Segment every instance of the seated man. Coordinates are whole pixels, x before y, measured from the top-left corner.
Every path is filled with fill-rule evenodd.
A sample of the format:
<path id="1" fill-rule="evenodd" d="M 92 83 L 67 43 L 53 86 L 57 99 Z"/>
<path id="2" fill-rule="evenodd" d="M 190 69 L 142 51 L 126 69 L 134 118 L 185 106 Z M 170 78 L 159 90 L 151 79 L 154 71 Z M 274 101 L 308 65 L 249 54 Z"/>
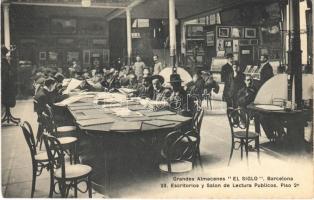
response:
<path id="1" fill-rule="evenodd" d="M 204 90 L 205 82 L 201 76 L 201 74 L 202 73 L 198 72 L 197 73 L 193 75 L 193 80 L 191 82 L 187 83 L 187 92 L 190 96 L 192 98 L 198 102 L 199 106 L 200 106 L 202 101 L 203 95 Z"/>
<path id="2" fill-rule="evenodd" d="M 152 78 L 152 83 L 154 91 L 153 90 L 153 95 L 152 100 L 161 101 L 168 101 L 171 94 L 171 90 L 168 89 L 162 86 L 162 85 L 164 82 L 164 78 L 162 76 L 158 75 L 153 75 Z"/>
<path id="3" fill-rule="evenodd" d="M 44 85 L 44 86 L 39 88 L 35 95 L 34 100 L 36 102 L 34 105 L 34 109 L 38 116 L 38 118 L 37 120 L 39 124 L 38 127 L 37 136 L 37 140 L 40 138 L 43 132 L 43 114 L 47 113 L 47 109 L 46 106 L 48 105 L 52 106 L 54 102 L 55 96 L 54 89 L 55 91 L 56 84 L 55 80 L 53 78 L 49 78 L 45 80 Z"/>
<path id="4" fill-rule="evenodd" d="M 105 88 L 107 83 L 106 82 L 104 79 L 104 73 L 100 71 L 99 71 L 95 73 L 95 74 L 90 81 L 85 80 L 81 83 L 80 88 L 80 89 L 84 90 L 93 91 L 104 91 Z"/>
<path id="5" fill-rule="evenodd" d="M 248 75 L 245 78 L 245 87 L 244 87 L 238 91 L 237 96 L 237 103 L 236 103 L 239 107 L 246 108 L 246 106 L 253 102 L 255 98 L 257 91 L 255 87 L 253 85 L 253 80 L 252 76 Z"/>
<path id="6" fill-rule="evenodd" d="M 170 77 L 170 82 L 173 90 L 169 99 L 169 105 L 171 110 L 175 111 L 179 114 L 190 116 L 192 112 L 191 111 L 193 110 L 191 110 L 193 106 L 193 101 L 189 101 L 187 93 L 181 85 L 182 80 L 181 79 L 179 74 L 172 74 Z"/>
<path id="7" fill-rule="evenodd" d="M 128 77 L 129 81 L 127 88 L 129 89 L 132 89 L 137 90 L 139 88 L 139 84 L 138 84 L 136 75 L 132 73 L 132 75 L 131 73 Z"/>
<path id="8" fill-rule="evenodd" d="M 110 92 L 116 91 L 119 87 L 120 89 L 120 82 L 118 77 L 119 73 L 116 69 L 108 80 L 106 80 L 106 84 L 105 86 L 106 90 L 108 90 Z"/>
<path id="9" fill-rule="evenodd" d="M 152 99 L 153 95 L 153 87 L 151 81 L 151 77 L 147 76 L 148 77 L 143 77 L 143 82 L 141 86 L 135 91 L 137 92 L 134 92 L 134 95 L 142 98 L 147 98 Z"/>

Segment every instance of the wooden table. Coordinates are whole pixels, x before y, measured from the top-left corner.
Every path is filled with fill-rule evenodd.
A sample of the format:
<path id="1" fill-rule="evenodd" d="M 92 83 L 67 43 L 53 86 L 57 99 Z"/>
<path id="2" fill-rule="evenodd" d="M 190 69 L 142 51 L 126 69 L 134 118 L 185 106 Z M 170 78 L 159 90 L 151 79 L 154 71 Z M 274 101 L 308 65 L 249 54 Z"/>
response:
<path id="1" fill-rule="evenodd" d="M 252 104 L 247 106 L 247 108 L 255 113 L 256 121 L 258 122 L 256 125 L 256 132 L 260 133 L 260 126 L 259 119 L 260 115 L 276 117 L 274 118 L 279 121 L 281 125 L 287 129 L 286 142 L 291 148 L 298 148 L 303 146 L 304 144 L 304 128 L 306 123 L 304 122 L 308 121 L 308 117 L 310 113 L 310 110 L 295 110 L 277 109 L 279 110 L 273 109 L 261 108 L 260 105 L 256 105 Z"/>
<path id="2" fill-rule="evenodd" d="M 76 125 L 88 135 L 92 137 L 97 137 L 104 142 L 102 144 L 104 155 L 103 154 L 104 169 L 104 173 L 100 175 L 105 177 L 105 184 L 104 189 L 107 194 L 111 193 L 110 192 L 110 174 L 109 172 L 111 168 L 110 163 L 110 159 L 113 153 L 120 150 L 115 143 L 120 140 L 124 140 L 131 141 L 138 140 L 147 141 L 148 145 L 151 145 L 151 149 L 155 149 L 157 155 L 160 151 L 161 145 L 163 142 L 163 138 L 170 132 L 174 130 L 178 129 L 183 126 L 191 126 L 191 117 L 187 117 L 185 121 L 172 121 L 173 124 L 160 127 L 154 125 L 146 124 L 144 120 L 142 124 L 141 130 L 137 131 L 112 131 L 110 130 L 113 123 L 92 125 L 88 126 L 82 126 L 78 124 Z M 110 109 L 106 108 L 101 108 L 95 104 L 89 109 L 85 106 L 82 106 L 82 110 L 76 105 L 83 102 L 88 103 L 88 102 L 92 103 L 93 99 L 89 98 L 90 99 L 84 99 L 78 102 L 68 105 L 67 107 L 73 117 L 76 123 L 79 117 L 79 113 L 86 111 L 91 112 L 91 110 L 95 110 L 95 112 L 102 111 L 104 117 L 108 117 L 114 119 L 115 122 L 125 121 L 129 118 L 123 118 L 116 115 L 112 113 L 110 113 Z M 138 107 L 140 105 L 128 105 L 128 108 Z M 147 117 L 153 120 L 159 117 Z M 94 183 L 98 181 L 95 179 Z M 175 114 L 177 117 L 181 117 Z M 154 159 L 158 159 L 156 156 Z M 142 113 L 145 115 L 145 112 Z M 141 112 L 141 110 L 137 112 Z"/>

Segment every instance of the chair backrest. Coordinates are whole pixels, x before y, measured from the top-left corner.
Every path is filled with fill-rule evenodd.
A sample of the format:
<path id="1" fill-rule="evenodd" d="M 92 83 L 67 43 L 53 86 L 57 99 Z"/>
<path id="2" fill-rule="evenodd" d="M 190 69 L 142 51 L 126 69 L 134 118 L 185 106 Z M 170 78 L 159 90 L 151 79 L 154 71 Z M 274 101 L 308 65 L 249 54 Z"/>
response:
<path id="1" fill-rule="evenodd" d="M 246 131 L 246 135 L 248 135 L 249 130 L 250 118 L 251 118 L 249 114 L 245 109 L 241 108 L 234 109 L 232 108 L 228 108 L 227 110 L 227 114 L 229 123 L 231 130 L 232 135 L 236 129 L 244 130 Z"/>
<path id="2" fill-rule="evenodd" d="M 37 155 L 36 146 L 36 145 L 34 137 L 33 131 L 30 124 L 26 121 L 25 121 L 21 123 L 20 126 L 22 130 L 24 136 L 28 146 L 30 150 L 31 156 L 34 161 L 35 158 L 36 153 Z"/>
<path id="3" fill-rule="evenodd" d="M 50 134 L 44 133 L 43 136 L 44 141 L 48 156 L 50 167 L 52 167 L 55 169 L 60 168 L 61 166 L 62 178 L 64 181 L 65 177 L 65 162 L 64 160 L 65 152 L 60 143 L 58 139 Z"/>
<path id="4" fill-rule="evenodd" d="M 197 110 L 192 119 L 193 127 L 194 130 L 199 134 L 200 134 L 200 129 L 201 127 L 204 114 L 204 110 L 205 109 L 201 108 Z"/>
<path id="5" fill-rule="evenodd" d="M 188 136 L 190 131 L 184 134 L 180 133 L 181 132 L 177 130 L 171 132 L 165 137 L 163 146 L 162 150 L 164 153 L 168 161 L 178 160 L 185 159 L 190 159 L 194 154 L 194 144 Z M 187 142 L 181 142 L 185 137 L 187 140 Z"/>
<path id="6" fill-rule="evenodd" d="M 46 125 L 48 129 L 47 131 L 51 133 L 52 134 L 57 132 L 57 126 L 56 124 L 54 115 L 52 107 L 47 104 L 46 107 L 47 113 L 46 113 L 48 117 L 46 123 L 47 123 Z"/>

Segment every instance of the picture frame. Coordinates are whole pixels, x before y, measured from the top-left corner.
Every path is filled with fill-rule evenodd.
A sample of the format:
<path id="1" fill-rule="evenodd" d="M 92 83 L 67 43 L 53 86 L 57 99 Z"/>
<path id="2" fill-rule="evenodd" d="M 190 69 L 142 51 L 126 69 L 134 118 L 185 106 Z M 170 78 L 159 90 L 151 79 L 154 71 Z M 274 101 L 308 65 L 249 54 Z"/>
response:
<path id="1" fill-rule="evenodd" d="M 259 43 L 258 44 L 258 39 L 251 39 L 250 42 L 251 45 L 258 45 Z"/>
<path id="2" fill-rule="evenodd" d="M 252 39 L 256 38 L 257 34 L 256 28 L 245 28 L 245 38 L 252 38 Z"/>
<path id="3" fill-rule="evenodd" d="M 226 38 L 230 37 L 230 28 L 228 27 L 219 27 L 218 30 L 218 37 L 222 38 Z"/>
<path id="4" fill-rule="evenodd" d="M 231 37 L 234 38 L 242 38 L 243 36 L 243 28 L 237 27 L 232 27 L 231 30 Z"/>
<path id="5" fill-rule="evenodd" d="M 206 33 L 206 45 L 209 46 L 214 46 L 215 44 L 215 36 L 214 31 L 210 31 Z"/>
<path id="6" fill-rule="evenodd" d="M 224 40 L 224 46 L 225 48 L 229 48 L 232 47 L 232 40 Z"/>
<path id="7" fill-rule="evenodd" d="M 47 53 L 45 51 L 41 51 L 40 53 L 39 51 L 39 60 L 46 60 L 47 58 Z"/>
<path id="8" fill-rule="evenodd" d="M 187 37 L 200 37 L 204 36 L 204 27 L 201 25 L 190 25 L 186 27 L 187 35 Z"/>
<path id="9" fill-rule="evenodd" d="M 216 48 L 217 46 L 217 51 L 224 51 L 225 49 L 224 44 L 224 40 L 222 39 L 217 39 L 217 44 Z"/>
<path id="10" fill-rule="evenodd" d="M 50 24 L 50 32 L 53 34 L 76 34 L 77 32 L 77 20 L 74 18 L 52 18 Z"/>
<path id="11" fill-rule="evenodd" d="M 250 45 L 250 40 L 244 39 L 240 39 L 239 42 L 239 46 L 245 46 Z"/>

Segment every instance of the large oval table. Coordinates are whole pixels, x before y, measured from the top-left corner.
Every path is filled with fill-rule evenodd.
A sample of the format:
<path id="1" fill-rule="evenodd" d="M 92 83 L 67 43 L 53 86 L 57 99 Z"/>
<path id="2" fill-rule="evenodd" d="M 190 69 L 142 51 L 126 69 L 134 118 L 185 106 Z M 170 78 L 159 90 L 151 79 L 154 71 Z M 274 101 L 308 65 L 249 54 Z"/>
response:
<path id="1" fill-rule="evenodd" d="M 101 190 L 102 193 L 110 194 L 110 171 L 113 166 L 111 164 L 112 159 L 119 159 L 112 156 L 122 149 L 120 141 L 123 141 L 127 143 L 136 141 L 135 146 L 141 144 L 148 145 L 150 150 L 154 151 L 156 156 L 152 160 L 157 164 L 161 147 L 163 143 L 163 138 L 171 131 L 179 129 L 184 126 L 191 126 L 191 117 L 184 117 L 175 113 L 165 110 L 154 112 L 150 111 L 140 104 L 130 105 L 123 105 L 134 112 L 138 112 L 143 115 L 139 117 L 124 117 L 118 116 L 111 111 L 115 107 L 107 108 L 103 108 L 101 106 L 94 104 L 92 98 L 87 98 L 68 105 L 67 108 L 73 117 L 74 121 L 81 131 L 85 133 L 88 137 L 93 137 L 98 144 L 93 144 L 98 146 L 99 151 L 103 151 L 102 158 L 94 158 L 104 163 L 104 170 L 96 172 L 94 183 L 94 188 Z M 139 130 L 122 130 L 117 131 L 111 129 L 114 123 L 120 123 L 131 122 L 129 121 L 142 123 L 142 124 Z M 94 124 L 90 125 L 82 125 L 81 121 L 87 120 L 90 118 L 104 118 L 109 119 L 107 123 Z M 160 126 L 149 124 L 155 120 L 160 120 L 160 118 L 164 119 L 160 121 L 171 123 L 168 125 L 164 125 Z M 114 122 L 109 122 L 110 118 Z M 172 119 L 165 120 L 167 117 Z M 123 144 L 122 142 L 122 146 L 127 146 Z"/>

